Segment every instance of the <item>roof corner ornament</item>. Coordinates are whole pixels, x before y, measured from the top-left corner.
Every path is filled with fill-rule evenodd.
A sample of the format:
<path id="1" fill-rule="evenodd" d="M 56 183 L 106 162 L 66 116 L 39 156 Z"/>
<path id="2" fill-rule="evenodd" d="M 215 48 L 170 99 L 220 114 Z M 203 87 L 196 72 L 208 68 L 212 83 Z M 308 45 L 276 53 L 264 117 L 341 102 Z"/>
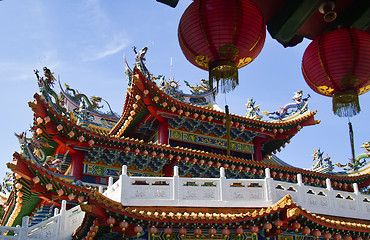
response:
<path id="1" fill-rule="evenodd" d="M 184 80 L 185 84 L 192 90 L 190 90 L 192 94 L 202 94 L 208 92 L 212 91 L 211 90 L 209 86 L 209 81 L 205 79 L 201 79 L 201 83 L 200 85 L 196 84 L 195 86 L 190 85 L 186 80 Z"/>
<path id="2" fill-rule="evenodd" d="M 145 63 L 146 59 L 145 60 L 145 55 L 148 49 L 148 47 L 146 47 L 142 48 L 139 52 L 136 50 L 136 46 L 133 46 L 132 48 L 135 54 L 135 63 L 134 67 L 135 67 L 141 71 L 145 77 L 152 81 L 152 75 L 148 70 Z M 133 71 L 129 66 L 126 59 L 125 55 L 123 55 L 125 68 L 125 73 L 127 77 L 128 85 L 129 86 L 131 86 L 133 81 L 133 76 L 134 72 Z"/>
<path id="3" fill-rule="evenodd" d="M 259 114 L 260 110 L 260 107 L 259 109 L 260 103 L 259 105 L 255 105 L 256 101 L 252 100 L 254 99 L 253 98 L 249 99 L 246 105 L 247 109 L 246 110 L 246 118 L 259 120 L 263 117 Z"/>
<path id="4" fill-rule="evenodd" d="M 36 69 L 34 72 L 36 76 L 38 82 L 39 90 L 46 102 L 52 105 L 54 109 L 61 113 L 62 115 L 66 115 L 67 114 L 67 110 L 63 107 L 63 104 L 58 95 L 52 88 L 56 80 L 52 72 L 47 67 L 43 67 L 44 77 L 40 77 L 38 73 L 40 72 Z M 54 99 L 54 102 L 51 97 L 51 95 Z"/>
<path id="5" fill-rule="evenodd" d="M 327 153 L 325 158 L 323 157 L 323 153 L 320 149 L 316 150 L 314 148 L 313 161 L 314 161 L 312 166 L 311 169 L 313 171 L 324 173 L 331 172 L 334 168 L 330 156 L 329 157 Z"/>
<path id="6" fill-rule="evenodd" d="M 294 102 L 286 104 L 284 107 L 280 107 L 280 110 L 272 112 L 264 111 L 263 113 L 270 117 L 271 118 L 277 120 L 286 120 L 297 116 L 301 114 L 302 114 L 308 110 L 308 98 L 309 100 L 310 96 L 308 93 L 306 98 L 303 98 L 303 92 L 304 91 L 300 90 L 297 92 L 295 92 L 293 98 L 292 96 L 292 100 L 294 100 Z"/>
<path id="7" fill-rule="evenodd" d="M 355 157 L 355 159 L 350 159 L 350 161 L 346 164 L 335 163 L 334 165 L 339 167 L 342 168 L 348 172 L 352 172 L 356 171 L 365 166 L 368 164 L 369 164 L 366 159 L 370 158 L 370 141 L 366 142 L 360 147 L 365 149 L 365 152 Z"/>
<path id="8" fill-rule="evenodd" d="M 152 77 L 146 66 L 145 61 L 146 61 L 145 56 L 147 52 L 148 48 L 147 45 L 138 52 L 137 53 L 136 48 L 134 45 L 133 50 L 136 55 L 135 58 L 135 67 L 137 67 L 150 81 Z"/>

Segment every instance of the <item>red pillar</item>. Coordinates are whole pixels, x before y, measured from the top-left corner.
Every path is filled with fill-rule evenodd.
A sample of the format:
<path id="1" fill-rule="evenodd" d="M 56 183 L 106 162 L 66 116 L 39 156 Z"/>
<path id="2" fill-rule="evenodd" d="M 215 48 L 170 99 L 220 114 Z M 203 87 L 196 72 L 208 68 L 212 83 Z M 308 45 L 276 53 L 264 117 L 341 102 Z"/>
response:
<path id="1" fill-rule="evenodd" d="M 70 176 L 75 177 L 76 180 L 80 180 L 82 181 L 83 170 L 84 152 L 82 151 L 76 151 L 72 156 L 71 169 Z"/>
<path id="2" fill-rule="evenodd" d="M 254 152 L 253 157 L 255 161 L 262 161 L 261 143 L 261 140 L 258 138 L 254 138 L 253 142 L 254 144 Z"/>
<path id="3" fill-rule="evenodd" d="M 168 121 L 169 120 L 165 119 L 159 122 L 158 142 L 161 144 L 165 144 L 167 145 L 169 144 L 168 129 Z"/>

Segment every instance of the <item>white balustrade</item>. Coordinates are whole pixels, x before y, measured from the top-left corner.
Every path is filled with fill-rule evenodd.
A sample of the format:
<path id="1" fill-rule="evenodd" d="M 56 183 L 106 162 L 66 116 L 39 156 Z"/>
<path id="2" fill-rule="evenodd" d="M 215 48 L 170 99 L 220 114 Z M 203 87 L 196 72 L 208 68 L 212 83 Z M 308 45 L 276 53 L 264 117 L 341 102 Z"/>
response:
<path id="1" fill-rule="evenodd" d="M 360 194 L 357 184 L 354 184 L 354 192 L 349 192 L 334 190 L 331 186 L 330 178 L 326 180 L 327 188 L 309 186 L 303 185 L 301 173 L 297 175 L 297 183 L 278 181 L 271 178 L 269 168 L 265 169 L 265 179 L 225 179 L 225 168 L 220 168 L 220 178 L 180 178 L 178 175 L 178 167 L 174 168 L 174 177 L 131 177 L 127 175 L 127 167 L 123 165 L 122 174 L 117 182 L 112 184 L 103 194 L 111 199 L 121 203 L 125 206 L 173 206 L 214 207 L 268 207 L 280 200 L 285 195 L 289 194 L 297 205 L 301 206 L 311 212 L 336 216 L 365 219 L 370 220 L 370 196 Z"/>
<path id="2" fill-rule="evenodd" d="M 29 222 L 29 217 L 27 216 L 23 217 L 21 227 L 12 227 L 0 226 L 0 240 L 4 239 L 25 240 L 30 240 L 34 239 L 43 240 L 48 240 L 52 239 L 59 240 L 67 240 L 71 239 L 73 233 L 81 224 L 83 220 L 85 214 L 78 205 L 77 206 L 67 211 L 66 208 L 66 202 L 62 201 L 60 213 L 55 212 L 54 216 L 31 227 L 28 226 Z M 14 231 L 14 235 L 12 236 L 3 235 L 4 233 L 8 233 L 10 231 Z"/>

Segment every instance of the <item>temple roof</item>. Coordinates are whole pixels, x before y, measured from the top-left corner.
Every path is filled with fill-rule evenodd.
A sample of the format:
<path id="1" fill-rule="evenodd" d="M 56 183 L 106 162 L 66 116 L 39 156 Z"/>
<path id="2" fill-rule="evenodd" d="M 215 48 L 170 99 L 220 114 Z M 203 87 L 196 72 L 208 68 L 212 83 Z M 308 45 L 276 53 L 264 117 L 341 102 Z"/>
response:
<path id="1" fill-rule="evenodd" d="M 127 137 L 118 137 L 109 135 L 106 129 L 95 127 L 85 128 L 76 124 L 74 120 L 60 114 L 52 108 L 44 101 L 42 96 L 35 94 L 35 102 L 28 103 L 35 113 L 35 121 L 39 117 L 43 119 L 50 118 L 49 122 L 44 121 L 39 124 L 35 122 L 35 126 L 41 129 L 41 136 L 50 141 L 56 141 L 63 148 L 67 149 L 71 152 L 74 152 L 76 147 L 85 149 L 85 151 L 90 151 L 96 148 L 105 149 L 126 155 L 131 154 L 138 155 L 144 157 L 148 163 L 160 161 L 169 166 L 176 165 L 183 169 L 191 171 L 207 173 L 214 169 L 217 173 L 220 166 L 224 166 L 227 170 L 228 177 L 233 178 L 245 178 L 248 176 L 258 177 L 261 173 L 263 176 L 263 169 L 269 167 L 273 173 L 273 178 L 286 178 L 288 173 L 290 181 L 295 181 L 294 177 L 297 173 L 301 173 L 307 182 L 312 181 L 313 184 L 323 184 L 325 178 L 329 178 L 333 181 L 347 182 L 348 183 L 358 182 L 360 186 L 367 186 L 370 179 L 370 174 L 363 174 L 355 176 L 338 176 L 334 174 L 319 173 L 303 169 L 266 162 L 258 162 L 250 160 L 217 154 L 181 147 L 172 147 L 167 145 L 150 142 L 146 142 L 142 139 L 138 139 Z M 284 127 L 284 123 L 266 123 L 265 126 L 276 127 L 276 125 Z M 114 162 L 110 165 L 116 166 L 119 172 L 123 163 L 119 162 Z M 312 119 L 314 113 L 310 113 L 307 117 L 301 116 L 306 120 Z M 183 175 L 191 174 L 184 172 Z M 278 130 L 276 136 L 280 135 Z"/>
<path id="2" fill-rule="evenodd" d="M 158 122 L 164 118 L 168 119 L 169 126 L 174 129 L 183 129 L 188 132 L 199 132 L 200 134 L 217 136 L 222 138 L 226 138 L 226 129 L 225 125 L 226 117 L 226 113 L 211 108 L 187 103 L 179 100 L 161 90 L 155 82 L 148 80 L 137 67 L 135 67 L 132 84 L 127 90 L 126 96 L 121 118 L 110 132 L 111 136 L 119 137 L 128 136 L 147 140 L 152 138 L 158 128 Z M 283 146 L 304 126 L 314 125 L 320 122 L 314 119 L 315 112 L 307 111 L 287 120 L 269 121 L 258 119 L 254 119 L 232 114 L 230 115 L 231 125 L 231 139 L 246 142 L 250 142 L 256 137 L 261 138 L 263 143 L 263 155 L 266 156 Z"/>

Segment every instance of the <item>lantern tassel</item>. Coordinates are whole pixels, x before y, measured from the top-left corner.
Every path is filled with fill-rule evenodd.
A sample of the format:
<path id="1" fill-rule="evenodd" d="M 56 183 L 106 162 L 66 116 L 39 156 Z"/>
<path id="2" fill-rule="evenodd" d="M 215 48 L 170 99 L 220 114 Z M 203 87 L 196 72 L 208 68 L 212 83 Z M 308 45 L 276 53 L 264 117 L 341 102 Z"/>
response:
<path id="1" fill-rule="evenodd" d="M 227 156 L 230 156 L 230 145 L 231 147 L 230 141 L 231 143 L 230 138 L 230 117 L 228 105 L 225 105 L 226 120 L 225 124 L 226 122 L 226 130 L 227 146 Z"/>
<path id="2" fill-rule="evenodd" d="M 352 157 L 351 161 L 353 165 L 355 162 L 355 156 L 354 141 L 353 130 L 352 123 L 350 121 L 348 122 L 349 128 L 350 143 L 351 147 Z"/>
<path id="3" fill-rule="evenodd" d="M 334 114 L 340 117 L 351 117 L 358 114 L 361 111 L 357 92 L 353 90 L 343 90 L 345 91 L 341 91 L 334 93 L 333 98 L 333 110 Z"/>
<path id="4" fill-rule="evenodd" d="M 211 90 L 213 90 L 213 86 L 214 80 L 216 80 L 217 90 L 218 91 L 222 91 L 220 92 L 226 93 L 234 89 L 235 89 L 235 87 L 239 85 L 238 76 L 238 69 L 235 63 L 234 63 L 230 61 L 223 60 L 219 60 L 219 61 L 212 62 L 209 66 L 209 86 Z"/>

